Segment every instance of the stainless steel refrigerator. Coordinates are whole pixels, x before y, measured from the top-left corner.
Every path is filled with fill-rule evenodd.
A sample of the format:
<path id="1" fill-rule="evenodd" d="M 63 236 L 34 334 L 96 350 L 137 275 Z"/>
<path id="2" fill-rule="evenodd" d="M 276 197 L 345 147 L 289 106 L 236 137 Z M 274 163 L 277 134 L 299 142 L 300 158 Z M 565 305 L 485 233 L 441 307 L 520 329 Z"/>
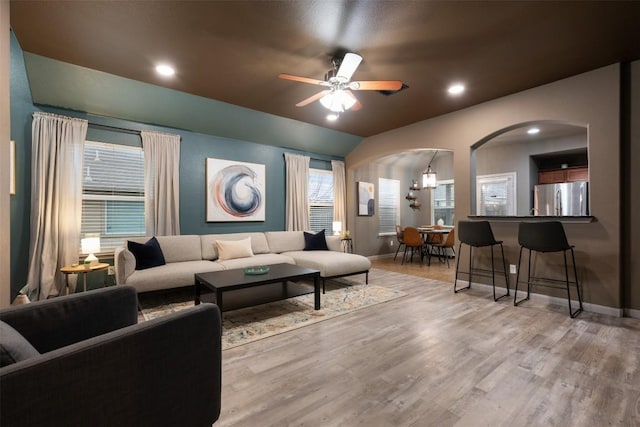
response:
<path id="1" fill-rule="evenodd" d="M 538 185 L 534 185 L 534 216 L 585 216 L 589 215 L 588 198 L 588 181 L 578 181 L 574 182 Z"/>

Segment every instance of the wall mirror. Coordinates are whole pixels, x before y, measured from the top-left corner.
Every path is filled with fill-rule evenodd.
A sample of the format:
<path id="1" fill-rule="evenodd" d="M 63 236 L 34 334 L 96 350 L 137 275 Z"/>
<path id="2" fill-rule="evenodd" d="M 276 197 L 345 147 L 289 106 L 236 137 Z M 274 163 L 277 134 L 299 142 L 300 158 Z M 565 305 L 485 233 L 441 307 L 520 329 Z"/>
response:
<path id="1" fill-rule="evenodd" d="M 589 216 L 589 205 L 588 182 L 589 181 L 588 126 L 556 121 L 534 121 L 518 124 L 495 132 L 473 145 L 471 153 L 471 163 L 472 195 L 471 206 L 473 215 L 482 216 Z"/>

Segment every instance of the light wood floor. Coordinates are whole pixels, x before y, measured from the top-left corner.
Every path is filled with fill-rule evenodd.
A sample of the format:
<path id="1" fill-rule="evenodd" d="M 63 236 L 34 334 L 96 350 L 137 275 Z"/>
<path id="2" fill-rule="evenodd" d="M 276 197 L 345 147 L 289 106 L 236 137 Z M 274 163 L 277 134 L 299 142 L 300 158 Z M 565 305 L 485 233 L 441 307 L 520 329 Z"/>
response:
<path id="1" fill-rule="evenodd" d="M 486 290 L 473 289 L 456 295 L 452 291 L 453 269 L 434 263 L 431 267 L 412 265 L 400 267 L 400 261 L 375 260 L 370 282 L 400 289 L 408 293 L 405 297 L 223 352 L 223 388 L 221 417 L 215 426 L 607 426 L 640 426 L 640 319 L 616 318 L 585 312 L 576 319 L 570 319 L 565 307 L 549 306 L 531 301 L 517 308 L 509 301 L 493 302 Z M 447 283 L 430 280 L 432 276 Z"/>

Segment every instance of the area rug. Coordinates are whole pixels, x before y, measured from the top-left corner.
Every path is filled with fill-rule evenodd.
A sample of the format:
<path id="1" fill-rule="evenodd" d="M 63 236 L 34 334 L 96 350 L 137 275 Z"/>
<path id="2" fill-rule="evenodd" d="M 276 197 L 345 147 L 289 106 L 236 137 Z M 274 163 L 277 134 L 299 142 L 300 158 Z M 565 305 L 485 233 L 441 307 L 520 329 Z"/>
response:
<path id="1" fill-rule="evenodd" d="M 314 297 L 313 293 L 260 305 L 224 312 L 223 317 L 222 350 L 228 349 L 346 314 L 364 308 L 396 299 L 406 295 L 405 292 L 376 285 L 367 285 L 346 279 L 327 281 L 327 292 L 322 297 L 322 310 L 314 310 Z M 193 306 L 193 291 L 173 293 L 148 299 L 141 299 L 141 312 L 139 316 L 140 321 L 152 319 Z"/>

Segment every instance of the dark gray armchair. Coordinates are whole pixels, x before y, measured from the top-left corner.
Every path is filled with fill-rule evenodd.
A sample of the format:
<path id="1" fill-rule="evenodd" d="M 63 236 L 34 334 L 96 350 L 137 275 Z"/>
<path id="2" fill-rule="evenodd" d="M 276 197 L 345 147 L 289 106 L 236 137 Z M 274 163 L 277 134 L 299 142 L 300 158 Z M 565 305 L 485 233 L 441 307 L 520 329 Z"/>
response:
<path id="1" fill-rule="evenodd" d="M 137 293 L 131 286 L 116 286 L 0 310 L 0 319 L 24 337 L 40 353 L 0 368 L 0 423 L 3 427 L 20 426 L 155 426 L 209 426 L 219 418 L 221 400 L 221 317 L 217 305 L 203 304 L 174 314 L 137 324 Z"/>

